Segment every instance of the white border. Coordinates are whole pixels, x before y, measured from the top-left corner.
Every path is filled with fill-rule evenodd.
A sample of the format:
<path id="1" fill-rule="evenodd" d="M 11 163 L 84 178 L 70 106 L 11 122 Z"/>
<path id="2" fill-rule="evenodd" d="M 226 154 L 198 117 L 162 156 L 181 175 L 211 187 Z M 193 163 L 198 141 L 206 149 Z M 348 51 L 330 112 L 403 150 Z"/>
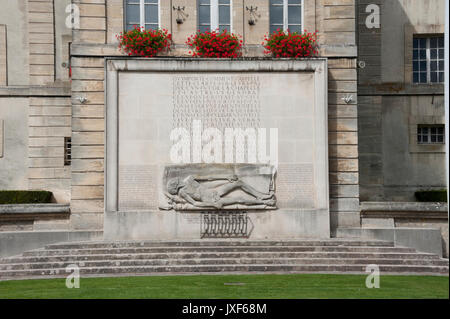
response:
<path id="1" fill-rule="evenodd" d="M 219 11 L 218 0 L 210 0 L 210 30 L 213 31 L 218 29 L 219 25 Z"/>
<path id="2" fill-rule="evenodd" d="M 142 26 L 145 30 L 145 0 L 140 0 L 140 5 L 139 3 L 140 9 L 140 25 L 142 29 Z M 158 5 L 158 27 L 160 30 L 161 26 L 161 0 L 158 0 L 157 7 Z M 126 25 L 127 27 L 127 24 Z"/>
<path id="3" fill-rule="evenodd" d="M 283 31 L 286 32 L 288 28 L 289 25 L 288 20 L 288 11 L 289 5 L 288 0 L 283 0 Z M 304 4 L 304 0 L 301 0 L 300 7 L 301 5 L 301 30 L 303 34 L 305 31 L 305 26 L 304 15 L 305 9 Z M 269 2 L 269 4 L 269 32 L 270 30 L 270 12 L 271 6 Z"/>
<path id="4" fill-rule="evenodd" d="M 210 0 L 210 30 L 213 31 L 218 29 L 219 27 L 219 0 Z M 229 3 L 230 11 L 230 30 L 228 30 L 231 34 L 233 31 L 233 0 L 230 0 L 230 5 Z M 200 27 L 199 23 L 196 24 L 198 24 L 198 28 Z M 199 5 L 196 6 L 199 7 Z"/>

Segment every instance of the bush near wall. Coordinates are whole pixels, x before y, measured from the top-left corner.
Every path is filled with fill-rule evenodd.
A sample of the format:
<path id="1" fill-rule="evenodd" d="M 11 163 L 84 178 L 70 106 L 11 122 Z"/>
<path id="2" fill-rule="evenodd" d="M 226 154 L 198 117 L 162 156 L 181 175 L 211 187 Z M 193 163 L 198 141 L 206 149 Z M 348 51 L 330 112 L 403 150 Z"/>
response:
<path id="1" fill-rule="evenodd" d="M 444 188 L 444 190 L 435 190 L 419 191 L 415 192 L 415 196 L 418 201 L 421 202 L 447 202 L 447 192 Z"/>
<path id="2" fill-rule="evenodd" d="M 52 192 L 46 191 L 33 191 L 11 190 L 7 190 L 5 191 L 0 191 L 0 204 L 23 204 L 46 203 L 51 203 L 52 197 Z"/>

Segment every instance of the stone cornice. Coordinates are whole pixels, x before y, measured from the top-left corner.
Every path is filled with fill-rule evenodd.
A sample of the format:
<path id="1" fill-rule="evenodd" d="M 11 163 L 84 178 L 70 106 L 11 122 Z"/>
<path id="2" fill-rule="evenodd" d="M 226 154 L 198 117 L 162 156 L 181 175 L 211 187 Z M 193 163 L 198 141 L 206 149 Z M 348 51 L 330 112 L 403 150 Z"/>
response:
<path id="1" fill-rule="evenodd" d="M 69 81 L 66 85 L 56 87 L 46 86 L 0 86 L 0 97 L 70 97 L 71 93 L 71 87 Z"/>

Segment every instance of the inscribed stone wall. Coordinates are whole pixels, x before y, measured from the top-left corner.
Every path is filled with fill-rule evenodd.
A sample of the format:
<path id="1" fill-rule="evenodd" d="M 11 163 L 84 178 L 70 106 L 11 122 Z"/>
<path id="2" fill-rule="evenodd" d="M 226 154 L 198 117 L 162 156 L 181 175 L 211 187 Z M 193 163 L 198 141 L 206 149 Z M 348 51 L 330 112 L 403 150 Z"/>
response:
<path id="1" fill-rule="evenodd" d="M 305 2 L 305 27 L 310 31 L 318 30 L 319 34 L 320 55 L 328 57 L 329 70 L 328 75 L 329 84 L 328 99 L 329 134 L 330 204 L 332 227 L 359 225 L 358 131 L 357 116 L 356 61 L 355 0 L 316 0 Z M 95 68 L 90 63 L 78 66 L 76 71 L 84 78 L 73 82 L 74 96 L 83 95 L 89 98 L 85 106 L 73 99 L 74 110 L 82 112 L 84 116 L 93 117 L 79 122 L 83 126 L 74 130 L 74 134 L 89 137 L 88 145 L 78 145 L 74 151 L 81 174 L 103 174 L 103 145 L 100 139 L 104 126 L 102 114 L 103 106 L 102 65 L 101 61 L 105 55 L 119 55 L 115 45 L 101 45 L 106 42 L 114 43 L 113 32 L 121 31 L 119 25 L 114 23 L 123 10 L 121 1 L 106 1 L 102 0 L 90 1 L 74 0 L 81 6 L 81 16 L 94 15 L 99 18 L 108 15 L 106 30 L 94 27 L 89 30 L 89 39 L 84 40 L 88 32 L 83 31 L 74 37 L 78 43 L 90 43 L 90 46 L 74 46 L 73 61 L 97 61 Z M 246 22 L 249 16 L 247 11 L 242 12 L 242 6 L 233 6 L 234 31 L 243 35 L 244 42 L 249 45 L 244 51 L 247 56 L 260 55 L 259 49 L 254 50 L 261 42 L 263 35 L 268 32 L 268 12 L 267 1 L 259 0 L 254 3 L 239 1 L 243 5 L 258 5 L 258 11 L 261 16 L 255 26 L 249 26 Z M 103 202 L 103 183 L 98 178 L 92 186 L 72 186 L 72 198 L 76 193 L 76 199 L 72 204 L 72 208 L 80 217 L 89 215 L 89 227 L 101 221 Z M 190 1 L 181 1 L 180 6 L 186 5 L 186 12 L 190 15 L 182 25 L 175 24 L 176 12 L 171 12 L 172 21 L 168 20 L 170 9 L 164 4 L 162 24 L 172 32 L 176 43 L 183 44 L 187 36 L 196 31 L 196 6 Z M 262 128 L 271 123 L 270 118 L 260 118 Z M 287 152 L 286 156 L 301 156 L 293 152 Z M 349 104 L 343 100 L 349 96 L 353 96 Z M 98 144 L 91 145 L 93 139 L 98 140 Z M 168 113 L 164 115 L 169 119 L 173 113 Z M 175 50 L 173 54 L 180 54 L 180 50 Z M 88 129 L 88 121 L 93 129 Z M 305 149 L 299 144 L 297 149 Z M 167 155 L 167 149 L 158 149 L 164 151 Z M 92 46 L 96 42 L 98 47 Z"/>

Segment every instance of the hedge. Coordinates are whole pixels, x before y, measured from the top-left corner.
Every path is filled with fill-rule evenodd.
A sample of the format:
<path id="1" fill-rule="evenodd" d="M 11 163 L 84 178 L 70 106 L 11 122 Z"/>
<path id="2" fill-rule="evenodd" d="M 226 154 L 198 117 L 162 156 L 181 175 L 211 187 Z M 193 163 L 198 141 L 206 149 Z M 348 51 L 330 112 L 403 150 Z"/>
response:
<path id="1" fill-rule="evenodd" d="M 52 197 L 52 192 L 46 191 L 34 191 L 12 190 L 5 190 L 0 192 L 0 204 L 22 204 L 45 203 L 51 203 Z"/>

